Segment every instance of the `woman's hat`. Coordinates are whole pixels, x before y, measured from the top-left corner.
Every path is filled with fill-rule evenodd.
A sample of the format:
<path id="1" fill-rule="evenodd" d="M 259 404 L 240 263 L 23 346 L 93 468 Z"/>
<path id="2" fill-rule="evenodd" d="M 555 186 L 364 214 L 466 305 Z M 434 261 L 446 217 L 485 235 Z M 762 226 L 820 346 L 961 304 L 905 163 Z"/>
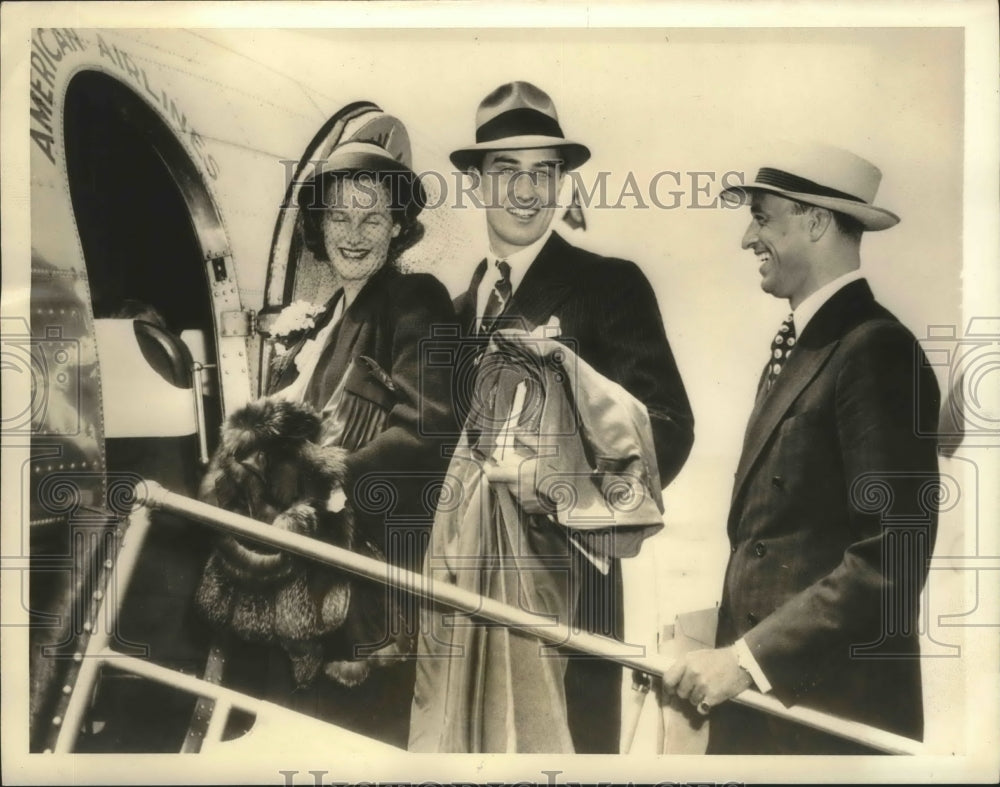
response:
<path id="1" fill-rule="evenodd" d="M 298 202 L 301 207 L 320 206 L 322 197 L 321 185 L 326 177 L 366 174 L 377 180 L 389 179 L 394 208 L 403 209 L 410 218 L 416 216 L 426 204 L 427 196 L 421 180 L 412 169 L 411 147 L 406 129 L 400 120 L 384 112 L 376 105 L 369 102 L 362 102 L 349 105 L 336 113 L 321 133 L 326 135 L 309 147 L 315 150 L 298 179 L 302 184 L 298 194 Z"/>
<path id="2" fill-rule="evenodd" d="M 529 82 L 517 81 L 499 86 L 480 103 L 476 116 L 476 144 L 454 151 L 449 158 L 457 169 L 463 171 L 480 166 L 484 152 L 521 149 L 559 148 L 564 156 L 566 170 L 575 169 L 587 161 L 591 155 L 587 146 L 567 140 L 560 126 L 553 100 L 543 91 Z"/>
<path id="3" fill-rule="evenodd" d="M 894 226 L 901 219 L 889 210 L 872 205 L 881 180 L 881 171 L 870 162 L 844 149 L 818 144 L 785 145 L 780 152 L 772 156 L 767 165 L 760 168 L 752 183 L 726 188 L 720 196 L 730 204 L 747 204 L 753 191 L 764 191 L 807 204 L 815 205 L 853 217 L 868 231 L 881 230 Z"/>

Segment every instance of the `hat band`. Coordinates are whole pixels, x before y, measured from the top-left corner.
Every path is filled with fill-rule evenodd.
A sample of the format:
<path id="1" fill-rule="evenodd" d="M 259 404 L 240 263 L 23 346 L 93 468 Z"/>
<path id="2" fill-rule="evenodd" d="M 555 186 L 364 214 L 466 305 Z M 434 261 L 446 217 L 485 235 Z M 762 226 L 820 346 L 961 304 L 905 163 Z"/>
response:
<path id="1" fill-rule="evenodd" d="M 834 189 L 778 169 L 768 168 L 762 168 L 758 171 L 755 182 L 759 184 L 770 185 L 785 191 L 835 198 L 843 199 L 863 204 L 869 204 L 864 200 L 851 194 Z"/>
<path id="2" fill-rule="evenodd" d="M 506 111 L 497 115 L 477 128 L 476 135 L 476 143 L 490 142 L 514 136 L 531 135 L 537 135 L 564 138 L 561 127 L 555 119 L 535 109 L 522 107 Z"/>

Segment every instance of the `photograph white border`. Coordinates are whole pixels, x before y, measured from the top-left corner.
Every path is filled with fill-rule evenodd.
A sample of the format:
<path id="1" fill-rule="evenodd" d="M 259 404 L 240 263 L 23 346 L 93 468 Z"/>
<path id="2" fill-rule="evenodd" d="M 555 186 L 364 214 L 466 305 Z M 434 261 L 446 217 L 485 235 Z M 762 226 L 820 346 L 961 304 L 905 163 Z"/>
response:
<path id="1" fill-rule="evenodd" d="M 597 3 L 521 3 L 498 6 L 468 2 L 358 3 L 4 3 L 0 40 L 3 105 L 2 124 L 3 316 L 28 316 L 30 241 L 29 235 L 28 102 L 30 30 L 40 26 L 109 27 L 156 27 L 515 28 L 848 27 L 963 27 L 965 38 L 965 126 L 962 296 L 964 317 L 1000 315 L 1000 198 L 997 9 L 992 2 L 895 2 L 826 4 L 815 2 Z M 282 762 L 280 753 L 268 753 L 238 763 L 219 761 L 207 756 L 27 755 L 27 630 L 5 625 L 0 642 L 3 671 L 2 715 L 3 781 L 8 784 L 57 783 L 280 783 L 279 769 L 297 770 L 296 784 L 313 784 L 312 770 L 328 770 L 323 782 L 453 781 L 662 782 L 702 781 L 733 782 L 939 782 L 996 781 L 1000 748 L 997 629 L 978 630 L 967 648 L 977 668 L 968 675 L 967 755 L 910 758 L 638 757 L 607 756 L 487 755 L 408 756 L 398 762 L 340 761 L 336 752 L 316 752 L 314 760 Z M 10 500 L 21 492 L 4 463 L 2 554 L 19 554 L 19 523 L 8 518 Z M 0 571 L 4 615 L 17 606 L 22 572 Z M 25 387 L 4 379 L 4 410 L 28 398 Z M 999 527 L 984 529 L 981 553 L 1000 556 Z M 1000 512 L 996 485 L 985 488 L 984 512 Z M 980 472 L 981 479 L 1000 479 L 995 454 Z M 17 441 L 3 435 L 3 455 L 16 450 Z"/>

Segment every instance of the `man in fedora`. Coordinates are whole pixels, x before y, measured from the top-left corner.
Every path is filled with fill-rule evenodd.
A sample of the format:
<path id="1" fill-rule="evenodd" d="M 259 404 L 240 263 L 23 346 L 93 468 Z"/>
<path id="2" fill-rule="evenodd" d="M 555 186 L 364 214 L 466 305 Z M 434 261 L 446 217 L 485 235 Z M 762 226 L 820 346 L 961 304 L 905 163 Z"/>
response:
<path id="1" fill-rule="evenodd" d="M 648 409 L 660 484 L 665 487 L 679 472 L 693 444 L 693 414 L 666 336 L 657 300 L 645 276 L 633 262 L 602 257 L 571 245 L 552 229 L 560 188 L 566 173 L 590 159 L 589 148 L 565 138 L 551 97 L 534 85 L 520 81 L 502 85 L 489 94 L 477 108 L 475 144 L 451 153 L 452 164 L 478 180 L 477 193 L 485 210 L 487 244 L 472 273 L 470 285 L 454 302 L 465 335 L 483 337 L 501 326 L 529 330 L 548 325 L 595 371 L 623 387 Z M 571 657 L 565 680 L 568 716 L 575 752 L 619 752 L 621 666 L 612 662 Z M 584 629 L 619 638 L 623 637 L 620 565 L 614 558 L 601 567 L 577 554 L 580 591 L 576 622 Z"/>
<path id="2" fill-rule="evenodd" d="M 922 738 L 922 700 L 917 623 L 920 596 L 935 535 L 936 513 L 932 500 L 939 480 L 934 438 L 939 402 L 938 384 L 913 334 L 876 301 L 859 268 L 862 233 L 890 228 L 900 219 L 872 203 L 882 176 L 874 165 L 842 149 L 804 145 L 761 168 L 752 183 L 725 191 L 723 197 L 749 204 L 752 218 L 741 245 L 756 254 L 763 291 L 789 302 L 792 312 L 776 334 L 761 378 L 736 474 L 728 525 L 731 551 L 719 613 L 716 649 L 691 652 L 664 674 L 664 686 L 710 715 L 709 753 L 864 753 L 864 747 L 726 702 L 749 687 L 772 694 L 787 705 L 808 706 L 912 738 Z"/>

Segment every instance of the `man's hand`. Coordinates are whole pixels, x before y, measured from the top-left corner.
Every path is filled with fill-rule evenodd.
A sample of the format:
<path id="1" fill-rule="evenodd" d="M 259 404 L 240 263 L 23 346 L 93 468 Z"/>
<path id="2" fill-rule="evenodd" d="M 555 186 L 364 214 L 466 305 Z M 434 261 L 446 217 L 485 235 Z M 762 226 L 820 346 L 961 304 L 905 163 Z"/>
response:
<path id="1" fill-rule="evenodd" d="M 663 685 L 666 690 L 690 701 L 702 714 L 707 714 L 710 708 L 729 700 L 752 686 L 752 676 L 739 666 L 734 650 L 730 648 L 691 651 L 677 660 L 663 675 Z"/>

